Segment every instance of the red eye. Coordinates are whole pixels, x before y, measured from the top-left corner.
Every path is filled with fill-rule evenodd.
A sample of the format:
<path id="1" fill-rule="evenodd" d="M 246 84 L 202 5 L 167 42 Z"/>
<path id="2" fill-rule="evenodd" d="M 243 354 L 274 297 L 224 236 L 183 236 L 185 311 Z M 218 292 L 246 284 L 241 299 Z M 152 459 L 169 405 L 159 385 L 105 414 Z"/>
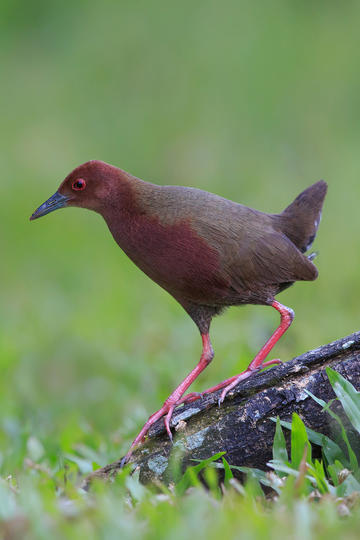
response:
<path id="1" fill-rule="evenodd" d="M 86 186 L 86 184 L 85 180 L 80 178 L 80 179 L 75 180 L 72 185 L 72 189 L 77 191 L 84 190 Z"/>

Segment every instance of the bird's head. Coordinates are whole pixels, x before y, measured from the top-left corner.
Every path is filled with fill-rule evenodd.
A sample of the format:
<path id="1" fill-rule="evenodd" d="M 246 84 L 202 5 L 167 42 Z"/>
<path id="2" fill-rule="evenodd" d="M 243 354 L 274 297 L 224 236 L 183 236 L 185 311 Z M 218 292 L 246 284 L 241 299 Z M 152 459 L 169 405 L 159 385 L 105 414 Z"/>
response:
<path id="1" fill-rule="evenodd" d="M 60 185 L 57 191 L 32 214 L 29 220 L 34 220 L 60 208 L 71 206 L 81 207 L 96 211 L 101 213 L 103 208 L 113 196 L 120 192 L 119 187 L 123 184 L 126 179 L 127 173 L 115 167 L 101 161 L 96 160 L 92 160 L 81 165 L 71 172 Z"/>

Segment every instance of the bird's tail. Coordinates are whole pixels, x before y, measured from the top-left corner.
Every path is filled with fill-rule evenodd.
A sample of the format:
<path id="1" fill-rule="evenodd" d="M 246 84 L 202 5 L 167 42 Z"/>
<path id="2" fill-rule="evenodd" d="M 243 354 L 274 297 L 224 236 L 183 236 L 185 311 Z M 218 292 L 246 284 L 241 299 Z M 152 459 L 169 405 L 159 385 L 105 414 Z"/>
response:
<path id="1" fill-rule="evenodd" d="M 285 235 L 303 252 L 306 252 L 312 244 L 315 238 L 320 221 L 323 203 L 327 190 L 327 183 L 322 180 L 309 187 L 296 197 L 296 199 L 278 216 L 281 224 L 280 226 Z"/>

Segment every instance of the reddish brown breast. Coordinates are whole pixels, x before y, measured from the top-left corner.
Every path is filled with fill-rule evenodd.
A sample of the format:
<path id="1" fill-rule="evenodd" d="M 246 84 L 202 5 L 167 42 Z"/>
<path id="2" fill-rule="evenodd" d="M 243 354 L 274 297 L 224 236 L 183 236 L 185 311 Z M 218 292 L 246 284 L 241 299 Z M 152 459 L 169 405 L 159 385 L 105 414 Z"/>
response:
<path id="1" fill-rule="evenodd" d="M 178 299 L 185 299 L 198 303 L 210 304 L 218 301 L 226 295 L 228 283 L 221 273 L 218 253 L 193 231 L 189 223 L 185 221 L 165 225 L 161 223 L 159 219 L 142 214 L 130 214 L 126 212 L 111 221 L 108 225 L 114 238 L 118 244 L 135 264 L 152 279 Z"/>

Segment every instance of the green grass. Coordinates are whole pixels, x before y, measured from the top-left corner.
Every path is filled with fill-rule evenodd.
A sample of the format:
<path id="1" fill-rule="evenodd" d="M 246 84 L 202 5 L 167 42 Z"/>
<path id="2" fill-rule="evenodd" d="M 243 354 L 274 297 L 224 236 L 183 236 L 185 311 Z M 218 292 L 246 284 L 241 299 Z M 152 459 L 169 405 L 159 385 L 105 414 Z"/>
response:
<path id="1" fill-rule="evenodd" d="M 28 215 L 56 190 L 58 184 L 73 167 L 91 158 L 104 159 L 152 182 L 198 186 L 265 211 L 279 212 L 306 186 L 323 177 L 330 185 L 316 246 L 320 276 L 315 283 L 300 283 L 279 296 L 279 300 L 295 309 L 295 323 L 273 353 L 284 359 L 357 330 L 360 262 L 359 237 L 359 102 L 360 75 L 357 66 L 359 4 L 328 2 L 299 3 L 282 0 L 257 5 L 243 0 L 184 2 L 146 1 L 12 2 L 5 0 L 0 4 L 0 48 L 1 54 L 0 198 L 1 292 L 0 317 L 0 469 L 3 482 L 11 474 L 34 537 L 84 537 L 139 536 L 181 538 L 191 530 L 205 536 L 281 537 L 290 526 L 300 538 L 358 533 L 358 515 L 339 522 L 331 500 L 309 508 L 302 500 L 291 499 L 273 509 L 230 494 L 216 501 L 200 489 L 172 503 L 157 501 L 147 494 L 136 509 L 129 509 L 123 486 L 97 487 L 96 495 L 85 497 L 76 493 L 78 467 L 69 460 L 69 454 L 103 465 L 121 456 L 142 424 L 197 361 L 201 342 L 195 326 L 176 303 L 131 264 L 115 245 L 99 215 L 73 209 L 59 212 L 30 225 Z M 216 358 L 193 388 L 199 391 L 243 369 L 277 323 L 277 314 L 264 307 L 233 308 L 214 322 L 212 332 Z M 80 510 L 71 518 L 60 507 L 53 476 L 63 481 L 67 475 L 67 489 L 79 499 Z M 29 459 L 52 471 L 50 476 L 29 466 Z"/>
<path id="2" fill-rule="evenodd" d="M 356 529 L 360 512 L 360 467 L 343 423 L 331 410 L 331 406 L 312 396 L 323 408 L 323 414 L 334 416 L 342 428 L 341 437 L 336 441 L 306 428 L 299 416 L 294 414 L 291 424 L 277 420 L 272 459 L 267 466 L 274 470 L 266 473 L 261 470 L 230 466 L 223 451 L 188 468 L 184 474 L 174 476 L 174 483 L 168 487 L 163 485 L 145 487 L 139 483 L 137 471 L 132 474 L 131 465 L 120 471 L 110 484 L 94 480 L 89 493 L 79 487 L 78 472 L 89 473 L 96 465 L 98 455 L 87 446 L 77 450 L 83 458 L 70 454 L 64 454 L 65 464 L 50 466 L 44 464 L 44 447 L 34 436 L 27 440 L 27 456 L 24 463 L 28 470 L 28 477 L 21 480 L 10 476 L 0 481 L 0 530 L 10 538 L 28 535 L 43 538 L 61 538 L 70 536 L 96 538 L 110 537 L 183 538 L 191 527 L 196 527 L 196 536 L 200 538 L 216 538 L 225 532 L 228 538 L 246 537 L 297 538 L 319 536 L 357 538 Z M 327 368 L 327 373 L 336 394 L 359 437 L 360 433 L 360 393 L 336 371 Z M 291 430 L 291 455 L 288 454 L 281 423 Z M 310 441 L 322 448 L 323 460 L 313 459 Z M 245 482 L 241 485 L 232 475 L 236 469 L 246 474 Z M 223 469 L 224 473 L 219 485 L 218 469 Z M 261 486 L 268 490 L 266 497 Z"/>

